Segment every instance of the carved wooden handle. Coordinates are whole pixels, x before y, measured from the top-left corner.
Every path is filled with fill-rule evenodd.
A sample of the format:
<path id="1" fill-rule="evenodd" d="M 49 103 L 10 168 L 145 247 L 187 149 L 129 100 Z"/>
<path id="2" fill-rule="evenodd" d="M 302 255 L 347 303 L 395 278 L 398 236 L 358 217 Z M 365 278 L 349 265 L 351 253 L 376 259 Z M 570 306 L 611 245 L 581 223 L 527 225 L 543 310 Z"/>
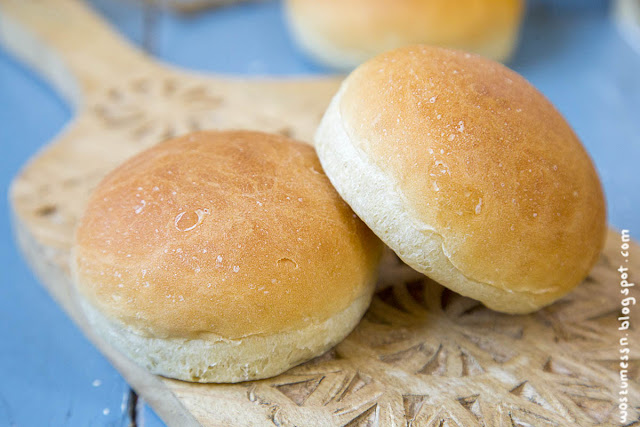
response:
<path id="1" fill-rule="evenodd" d="M 48 80 L 52 82 L 63 96 L 76 107 L 81 103 L 83 94 L 120 80 L 132 70 L 141 71 L 158 66 L 144 54 L 130 45 L 85 5 L 77 0 L 49 0 L 45 1 L 25 0 L 0 0 L 0 43 L 19 58 L 38 71 Z"/>

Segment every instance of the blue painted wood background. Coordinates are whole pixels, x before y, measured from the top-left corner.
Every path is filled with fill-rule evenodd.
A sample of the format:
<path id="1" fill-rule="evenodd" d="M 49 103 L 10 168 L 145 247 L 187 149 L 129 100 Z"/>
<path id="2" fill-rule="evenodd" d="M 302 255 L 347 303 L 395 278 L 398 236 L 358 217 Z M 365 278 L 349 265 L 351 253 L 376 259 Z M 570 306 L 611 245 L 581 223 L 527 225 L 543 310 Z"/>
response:
<path id="1" fill-rule="evenodd" d="M 123 379 L 84 337 L 35 280 L 16 250 L 10 231 L 6 190 L 11 179 L 26 160 L 55 135 L 70 118 L 73 113 L 45 83 L 0 48 L 0 187 L 3 193 L 0 202 L 0 426 L 92 425 L 123 426 L 131 423 L 126 410 L 129 388 Z M 614 227 L 630 229 L 636 239 L 640 233 L 640 197 L 638 172 L 640 157 L 640 51 L 634 51 L 620 35 L 610 18 L 605 0 L 531 1 L 518 52 L 510 66 L 525 76 L 552 100 L 573 126 L 594 159 L 604 184 L 608 200 L 609 220 Z M 281 3 L 274 1 L 265 1 L 183 16 L 164 11 L 157 15 L 152 46 L 154 54 L 164 61 L 199 70 L 248 75 L 272 75 L 321 74 L 329 71 L 308 60 L 297 51 L 284 28 Z M 120 0 L 92 0 L 91 5 L 134 43 L 142 44 L 142 9 L 136 2 Z M 159 426 L 164 424 L 147 406 L 140 405 L 138 425 Z"/>

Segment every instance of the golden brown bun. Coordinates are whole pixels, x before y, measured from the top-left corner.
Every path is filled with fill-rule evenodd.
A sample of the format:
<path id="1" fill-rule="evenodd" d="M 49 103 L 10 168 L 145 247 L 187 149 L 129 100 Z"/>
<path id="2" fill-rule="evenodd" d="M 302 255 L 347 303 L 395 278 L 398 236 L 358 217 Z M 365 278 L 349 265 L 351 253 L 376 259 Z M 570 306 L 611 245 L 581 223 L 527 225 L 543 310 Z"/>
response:
<path id="1" fill-rule="evenodd" d="M 302 48 L 320 62 L 336 68 L 349 69 L 382 52 L 414 43 L 422 43 L 471 51 L 499 61 L 506 61 L 516 45 L 524 8 L 524 0 L 313 0 L 286 0 L 286 10 L 289 26 L 295 38 Z"/>
<path id="2" fill-rule="evenodd" d="M 360 66 L 347 78 L 326 113 L 316 135 L 316 148 L 324 168 L 339 193 L 369 227 L 408 264 L 457 292 L 479 300 L 495 310 L 513 313 L 527 313 L 548 304 L 570 291 L 587 275 L 603 248 L 605 233 L 605 205 L 600 182 L 591 160 L 571 128 L 550 102 L 523 78 L 502 65 L 474 55 L 446 49 L 413 46 L 386 53 Z"/>
<path id="3" fill-rule="evenodd" d="M 200 132 L 170 140 L 133 157 L 106 177 L 94 191 L 78 229 L 72 263 L 78 290 L 89 318 L 104 335 L 121 350 L 156 373 L 187 380 L 224 382 L 270 377 L 323 352 L 347 335 L 366 309 L 372 294 L 381 244 L 336 193 L 323 171 L 312 147 L 283 137 L 255 132 Z"/>

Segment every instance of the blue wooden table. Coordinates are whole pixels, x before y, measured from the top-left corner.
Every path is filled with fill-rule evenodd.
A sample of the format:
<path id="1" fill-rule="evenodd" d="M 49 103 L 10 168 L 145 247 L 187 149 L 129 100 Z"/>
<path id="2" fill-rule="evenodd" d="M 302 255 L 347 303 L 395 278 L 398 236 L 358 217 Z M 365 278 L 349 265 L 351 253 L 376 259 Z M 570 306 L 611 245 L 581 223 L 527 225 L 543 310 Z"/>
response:
<path id="1" fill-rule="evenodd" d="M 69 108 L 29 70 L 24 68 L 0 48 L 0 186 L 3 192 L 0 202 L 0 258 L 2 262 L 0 308 L 0 425 L 39 426 L 130 425 L 130 391 L 125 381 L 84 337 L 35 280 L 16 250 L 10 231 L 6 189 L 11 179 L 28 158 L 59 131 L 72 114 Z M 534 2 L 530 5 L 520 47 L 510 66 L 525 76 L 552 100 L 573 126 L 595 161 L 607 194 L 610 224 L 618 228 L 628 228 L 636 239 L 640 233 L 640 197 L 638 171 L 640 156 L 640 55 L 623 40 L 609 17 L 606 1 L 572 1 L 559 5 L 552 2 Z M 285 29 L 280 2 L 265 1 L 183 16 L 163 12 L 157 15 L 151 47 L 162 60 L 193 69 L 248 75 L 322 74 L 329 71 L 305 59 L 295 48 Z M 142 8 L 133 2 L 120 0 L 93 0 L 92 5 L 133 42 L 139 45 L 144 38 Z M 158 426 L 163 422 L 143 403 L 138 406 L 137 425 Z"/>

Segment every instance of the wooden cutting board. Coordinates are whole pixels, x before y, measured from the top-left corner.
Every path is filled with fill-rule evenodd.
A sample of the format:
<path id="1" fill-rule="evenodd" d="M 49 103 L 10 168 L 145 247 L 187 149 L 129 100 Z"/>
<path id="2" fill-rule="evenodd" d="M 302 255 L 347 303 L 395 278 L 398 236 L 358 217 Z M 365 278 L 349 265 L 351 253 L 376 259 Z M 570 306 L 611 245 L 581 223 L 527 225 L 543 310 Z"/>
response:
<path id="1" fill-rule="evenodd" d="M 308 141 L 340 80 L 336 78 L 297 80 L 238 79 L 194 74 L 159 64 L 127 44 L 78 0 L 0 0 L 0 43 L 42 74 L 75 106 L 76 116 L 59 137 L 36 155 L 14 180 L 10 192 L 16 237 L 29 262 L 48 290 L 92 341 L 170 426 L 206 425 L 311 425 L 516 426 L 619 425 L 620 340 L 628 335 L 631 360 L 628 370 L 629 423 L 640 422 L 640 337 L 636 328 L 618 332 L 621 305 L 619 265 L 629 266 L 636 275 L 640 270 L 640 247 L 632 244 L 628 261 L 620 254 L 621 234 L 611 230 L 603 256 L 583 285 L 562 300 L 530 316 L 511 316 L 493 312 L 474 301 L 449 292 L 403 265 L 394 255 L 388 253 L 381 272 L 383 282 L 395 285 L 378 293 L 360 326 L 342 343 L 324 355 L 275 378 L 233 385 L 193 384 L 154 376 L 133 364 L 93 333 L 77 306 L 68 274 L 68 258 L 74 227 L 90 191 L 107 171 L 137 152 L 163 139 L 197 128 L 245 128 L 279 132 Z M 631 318 L 638 325 L 640 317 L 636 309 Z"/>
<path id="2" fill-rule="evenodd" d="M 141 0 L 153 4 L 159 7 L 168 6 L 180 12 L 196 12 L 203 9 L 228 5 L 249 0 Z"/>

